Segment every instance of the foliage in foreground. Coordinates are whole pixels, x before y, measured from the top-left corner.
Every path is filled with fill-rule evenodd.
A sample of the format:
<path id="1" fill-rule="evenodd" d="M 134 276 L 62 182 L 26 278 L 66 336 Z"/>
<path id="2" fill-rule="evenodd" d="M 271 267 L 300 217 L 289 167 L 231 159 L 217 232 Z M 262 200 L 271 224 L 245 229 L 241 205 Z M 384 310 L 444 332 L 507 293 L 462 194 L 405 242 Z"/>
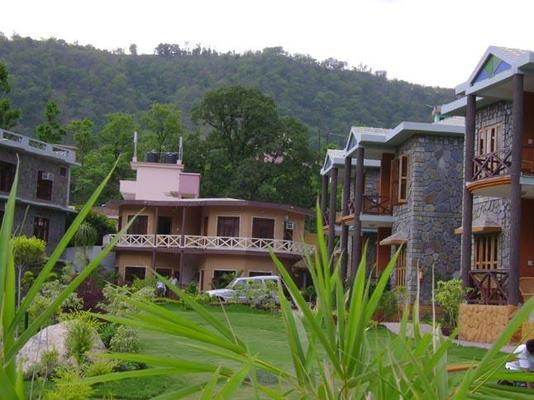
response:
<path id="1" fill-rule="evenodd" d="M 32 308 L 45 283 L 51 275 L 54 268 L 60 257 L 93 206 L 110 178 L 113 170 L 109 173 L 89 199 L 49 257 L 18 307 L 16 303 L 16 278 L 15 257 L 12 239 L 15 211 L 16 196 L 19 179 L 18 167 L 6 206 L 0 230 L 0 335 L 2 339 L 0 353 L 0 399 L 13 400 L 17 399 L 21 400 L 26 398 L 24 389 L 22 367 L 17 362 L 17 355 L 31 337 L 35 335 L 49 320 L 57 311 L 63 303 L 90 274 L 96 269 L 112 249 L 118 237 L 108 244 L 96 258 L 88 264 L 84 270 L 59 290 L 54 298 L 48 303 L 42 305 L 39 312 L 26 328 L 22 329 L 22 322 L 26 313 Z"/>
<path id="2" fill-rule="evenodd" d="M 532 394 L 527 389 L 498 386 L 495 382 L 499 379 L 534 381 L 534 377 L 524 373 L 502 372 L 502 367 L 508 356 L 502 356 L 499 352 L 534 309 L 534 299 L 526 303 L 485 356 L 479 363 L 474 363 L 461 379 L 451 380 L 447 371 L 447 351 L 453 342 L 440 336 L 435 328 L 433 333 L 420 334 L 418 304 L 414 304 L 413 339 L 408 333 L 408 312 L 404 313 L 400 333 L 374 354 L 369 342 L 368 329 L 396 262 L 398 252 L 390 261 L 373 291 L 366 276 L 364 256 L 361 262 L 354 281 L 346 291 L 337 265 L 333 265 L 328 259 L 323 235 L 319 235 L 319 246 L 312 260 L 311 256 L 307 260 L 317 296 L 316 308 L 309 306 L 280 261 L 273 255 L 274 260 L 296 306 L 295 311 L 280 289 L 281 312 L 284 318 L 293 365 L 291 370 L 283 369 L 252 353 L 229 324 L 222 323 L 189 295 L 173 286 L 168 286 L 204 321 L 202 325 L 150 302 L 132 298 L 126 300 L 138 311 L 122 316 L 100 316 L 105 320 L 151 331 L 169 334 L 184 340 L 183 344 L 197 351 L 224 359 L 239 367 L 233 368 L 210 362 L 200 362 L 161 355 L 127 354 L 117 353 L 103 356 L 110 359 L 144 362 L 153 367 L 145 370 L 122 373 L 113 373 L 83 380 L 91 384 L 126 378 L 183 374 L 209 374 L 205 382 L 160 395 L 160 399 L 187 397 L 193 393 L 202 392 L 202 398 L 216 398 L 229 399 L 244 385 L 253 387 L 254 398 L 288 399 L 475 399 L 484 398 L 505 399 L 526 398 Z M 265 384 L 264 376 L 270 376 L 277 384 Z"/>

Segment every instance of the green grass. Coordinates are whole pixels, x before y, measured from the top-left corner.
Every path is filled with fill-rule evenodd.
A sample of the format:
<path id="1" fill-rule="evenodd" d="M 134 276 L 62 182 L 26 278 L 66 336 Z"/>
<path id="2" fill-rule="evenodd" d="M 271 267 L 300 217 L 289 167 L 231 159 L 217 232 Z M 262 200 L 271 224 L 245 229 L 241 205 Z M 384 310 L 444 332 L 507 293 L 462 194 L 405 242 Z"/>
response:
<path id="1" fill-rule="evenodd" d="M 290 353 L 283 319 L 279 313 L 257 312 L 244 305 L 233 305 L 226 308 L 226 314 L 236 334 L 246 342 L 253 353 L 257 353 L 270 362 L 285 369 L 291 369 Z M 96 386 L 96 398 L 108 398 L 112 397 L 118 399 L 147 399 L 171 389 L 178 389 L 186 385 L 197 383 L 202 381 L 201 376 L 189 375 L 172 377 L 155 377 L 124 380 L 117 382 L 101 384 Z M 222 361 L 184 346 L 184 340 L 153 332 L 141 332 L 144 353 L 161 355 L 165 355 L 198 361 L 217 363 Z M 485 349 L 452 346 L 449 352 L 449 363 L 467 362 L 481 359 L 485 353 Z M 369 342 L 371 346 L 383 349 L 391 335 L 385 328 L 380 327 L 369 332 Z M 165 306 L 199 323 L 203 323 L 194 312 L 187 311 L 175 305 Z M 219 307 L 214 307 L 209 309 L 223 321 L 225 316 Z M 235 399 L 251 399 L 251 393 L 246 389 Z M 223 361 L 225 365 L 229 365 L 227 361 Z M 270 378 L 266 376 L 266 384 Z"/>

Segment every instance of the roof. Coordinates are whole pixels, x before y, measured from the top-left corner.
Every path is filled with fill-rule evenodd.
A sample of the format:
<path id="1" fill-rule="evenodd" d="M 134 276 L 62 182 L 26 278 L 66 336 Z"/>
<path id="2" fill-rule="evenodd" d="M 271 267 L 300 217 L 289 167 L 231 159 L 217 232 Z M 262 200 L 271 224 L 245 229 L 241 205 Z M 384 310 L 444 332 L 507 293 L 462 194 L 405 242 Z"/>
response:
<path id="1" fill-rule="evenodd" d="M 445 135 L 459 137 L 463 137 L 465 132 L 465 126 L 463 120 L 456 118 L 450 121 L 444 121 L 429 123 L 404 121 L 392 129 L 367 128 L 361 127 L 352 127 L 345 149 L 346 154 L 353 154 L 356 149 L 361 146 L 366 147 L 388 149 L 392 149 L 401 144 L 416 134 Z"/>
<path id="2" fill-rule="evenodd" d="M 2 129 L 0 129 L 0 146 L 17 149 L 29 153 L 63 163 L 73 165 L 79 165 L 76 161 L 76 156 L 74 151 L 66 147 L 59 145 L 54 145 L 26 136 Z"/>
<path id="3" fill-rule="evenodd" d="M 123 200 L 113 201 L 114 204 L 118 204 L 120 206 L 149 206 L 156 207 L 160 206 L 165 207 L 195 207 L 208 206 L 231 207 L 264 208 L 262 209 L 280 210 L 310 216 L 315 214 L 311 210 L 286 204 L 273 203 L 258 201 L 254 201 L 230 198 L 197 198 L 195 199 L 156 200 L 158 201 L 148 200 Z"/>
<path id="4" fill-rule="evenodd" d="M 335 166 L 339 168 L 344 168 L 345 164 L 345 159 L 347 156 L 345 150 L 329 149 L 326 154 L 322 169 L 319 174 L 324 175 L 328 174 L 331 169 Z M 380 161 L 376 160 L 372 160 L 364 159 L 364 167 L 373 168 L 380 168 Z M 351 163 L 352 166 L 355 166 L 357 162 L 357 158 L 352 158 Z"/>

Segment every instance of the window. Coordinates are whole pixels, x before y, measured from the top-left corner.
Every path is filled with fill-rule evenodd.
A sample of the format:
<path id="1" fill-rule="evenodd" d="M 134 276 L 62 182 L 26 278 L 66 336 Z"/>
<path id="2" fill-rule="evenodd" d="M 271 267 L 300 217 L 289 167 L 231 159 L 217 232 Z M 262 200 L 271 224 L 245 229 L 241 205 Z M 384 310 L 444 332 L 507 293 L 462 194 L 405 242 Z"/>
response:
<path id="1" fill-rule="evenodd" d="M 239 225 L 240 221 L 239 217 L 217 217 L 217 236 L 230 237 L 239 237 Z"/>
<path id="2" fill-rule="evenodd" d="M 171 217 L 161 216 L 162 217 L 158 217 L 158 226 L 157 233 L 163 235 L 167 235 L 171 234 L 172 225 L 172 221 Z"/>
<path id="3" fill-rule="evenodd" d="M 488 235 L 475 235 L 475 243 L 474 256 L 475 260 L 474 265 L 474 269 L 486 270 L 497 269 L 498 267 L 498 234 L 490 234 Z"/>
<path id="4" fill-rule="evenodd" d="M 45 241 L 48 241 L 49 227 L 49 219 L 40 217 L 35 217 L 34 219 L 33 230 L 33 235 L 36 237 Z"/>
<path id="5" fill-rule="evenodd" d="M 274 226 L 275 222 L 274 219 L 262 218 L 253 218 L 252 235 L 253 238 L 272 239 L 274 238 Z"/>
<path id="6" fill-rule="evenodd" d="M 285 221 L 284 224 L 284 235 L 283 239 L 286 240 L 292 241 L 293 240 L 293 236 L 295 225 L 295 223 L 291 221 Z"/>
<path id="7" fill-rule="evenodd" d="M 146 271 L 146 267 L 140 267 L 126 266 L 125 269 L 125 281 L 129 283 L 133 282 L 136 279 L 145 279 Z"/>
<path id="8" fill-rule="evenodd" d="M 156 271 L 158 274 L 166 277 L 169 278 L 171 277 L 173 272 L 172 268 L 162 267 L 156 267 Z"/>
<path id="9" fill-rule="evenodd" d="M 128 229 L 127 233 L 130 234 L 140 235 L 144 235 L 147 234 L 148 226 L 148 216 L 144 215 L 139 215 L 132 224 Z M 136 217 L 133 215 L 129 215 L 128 218 L 128 222 L 130 222 L 132 218 Z"/>
<path id="10" fill-rule="evenodd" d="M 478 133 L 478 138 L 477 155 L 479 156 L 497 152 L 501 146 L 501 142 L 503 126 L 502 124 L 497 124 L 481 128 Z"/>
<path id="11" fill-rule="evenodd" d="M 16 169 L 16 166 L 17 165 L 5 162 L 0 162 L 0 191 L 9 192 L 13 183 Z"/>
<path id="12" fill-rule="evenodd" d="M 396 271 L 396 279 L 395 283 L 396 287 L 406 287 L 406 248 L 407 247 L 403 246 L 397 260 Z"/>
<path id="13" fill-rule="evenodd" d="M 404 202 L 407 200 L 408 184 L 408 156 L 404 155 L 400 157 L 399 168 L 399 183 L 398 202 Z"/>
<path id="14" fill-rule="evenodd" d="M 273 274 L 271 272 L 255 271 L 249 271 L 249 277 L 264 276 L 269 276 Z"/>
<path id="15" fill-rule="evenodd" d="M 65 177 L 67 176 L 67 168 L 63 167 L 60 167 L 60 176 Z"/>
<path id="16" fill-rule="evenodd" d="M 36 198 L 44 200 L 51 200 L 52 198 L 53 174 L 43 171 L 38 171 L 37 189 Z"/>

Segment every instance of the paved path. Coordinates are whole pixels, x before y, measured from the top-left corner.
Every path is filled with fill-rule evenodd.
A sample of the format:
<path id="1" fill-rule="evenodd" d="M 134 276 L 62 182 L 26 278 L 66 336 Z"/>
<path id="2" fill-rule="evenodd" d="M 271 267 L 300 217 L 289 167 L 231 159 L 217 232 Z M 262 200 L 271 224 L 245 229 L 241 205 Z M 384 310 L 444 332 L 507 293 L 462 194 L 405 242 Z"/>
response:
<path id="1" fill-rule="evenodd" d="M 453 342 L 461 346 L 468 347 L 474 347 L 488 349 L 493 345 L 489 343 L 474 342 L 457 339 Z M 380 324 L 384 326 L 394 334 L 398 334 L 400 330 L 400 323 L 396 322 L 384 322 Z M 432 325 L 421 323 L 421 331 L 423 334 L 432 332 Z M 501 348 L 501 352 L 512 353 L 516 346 L 512 345 L 508 345 Z M 410 331 L 412 326 L 411 323 L 408 327 L 408 334 L 413 337 L 413 332 Z"/>

